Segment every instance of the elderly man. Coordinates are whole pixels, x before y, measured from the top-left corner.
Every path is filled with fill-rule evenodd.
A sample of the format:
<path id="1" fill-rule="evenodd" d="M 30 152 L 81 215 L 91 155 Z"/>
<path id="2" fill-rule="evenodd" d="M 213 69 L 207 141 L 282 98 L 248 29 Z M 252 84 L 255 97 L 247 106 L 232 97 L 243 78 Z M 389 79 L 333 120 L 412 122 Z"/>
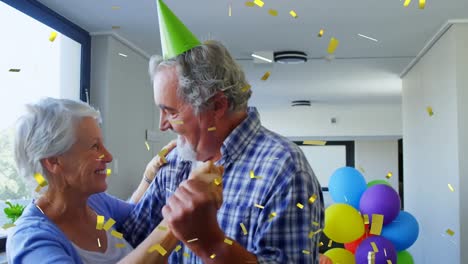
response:
<path id="1" fill-rule="evenodd" d="M 138 245 L 164 217 L 170 231 L 180 242 L 168 259 L 170 263 L 319 263 L 318 243 L 324 216 L 321 188 L 310 166 L 300 149 L 289 140 L 262 127 L 256 108 L 247 106 L 251 91 L 242 70 L 223 45 L 215 41 L 200 43 L 186 30 L 187 40 L 184 45 L 170 45 L 168 39 L 180 40 L 185 37 L 173 37 L 178 32 L 161 30 L 164 59 L 153 57 L 150 62 L 150 73 L 153 83 L 155 104 L 160 108 L 160 129 L 164 131 L 171 130 L 178 135 L 177 147 L 167 158 L 168 164 L 160 170 L 143 198 L 124 225 L 124 232 L 132 245 Z M 187 179 L 192 169 L 197 163 L 210 160 L 224 167 L 224 176 L 213 184 L 223 185 L 223 203 L 217 212 L 217 204 L 207 203 L 200 206 L 204 199 L 191 194 L 196 193 L 198 186 Z M 160 26 L 173 22 L 176 18 L 160 0 L 159 11 Z M 179 31 L 183 31 L 183 24 L 177 20 Z"/>

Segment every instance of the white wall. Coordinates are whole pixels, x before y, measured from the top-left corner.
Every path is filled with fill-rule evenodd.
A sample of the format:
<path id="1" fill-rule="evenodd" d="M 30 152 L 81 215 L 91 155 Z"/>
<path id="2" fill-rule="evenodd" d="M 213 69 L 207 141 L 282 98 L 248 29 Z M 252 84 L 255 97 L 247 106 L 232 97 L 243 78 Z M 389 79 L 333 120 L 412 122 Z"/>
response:
<path id="1" fill-rule="evenodd" d="M 467 102 L 466 85 L 467 66 L 468 62 L 466 49 L 468 29 L 466 26 L 455 25 L 439 40 L 408 74 L 403 80 L 403 115 L 404 185 L 405 209 L 413 214 L 420 224 L 420 236 L 416 242 L 410 249 L 413 254 L 416 263 L 468 263 L 466 252 L 462 253 L 461 249 L 466 248 L 466 237 L 467 233 L 459 224 L 468 222 L 468 216 L 466 212 L 460 213 L 460 208 L 466 207 L 466 195 L 462 194 L 463 190 L 462 183 L 466 183 L 461 176 L 468 171 L 460 158 L 466 163 L 466 150 L 460 150 L 461 146 L 467 146 L 466 137 L 466 118 L 467 108 L 461 104 Z M 431 117 L 426 112 L 426 106 L 432 106 L 435 115 Z M 449 228 L 456 232 L 452 238 L 444 233 Z M 447 186 L 450 182 L 454 186 L 455 192 L 451 192 Z M 461 241 L 461 231 L 465 237 Z"/>
<path id="2" fill-rule="evenodd" d="M 148 59 L 144 57 L 119 41 L 112 36 L 92 36 L 92 45 L 91 86 L 91 103 L 102 111 L 103 118 L 103 133 L 106 146 L 114 156 L 114 160 L 111 166 L 113 172 L 108 181 L 109 185 L 108 192 L 122 198 L 128 198 L 139 183 L 147 163 L 159 151 L 166 141 L 150 142 L 151 147 L 149 152 L 145 145 L 145 131 L 149 129 L 159 133 L 157 127 L 159 115 L 159 111 L 155 106 L 153 99 L 153 93 L 147 72 L 148 64 Z M 127 57 L 121 57 L 119 53 L 127 54 Z M 168 136 L 161 136 L 163 139 Z"/>
<path id="3" fill-rule="evenodd" d="M 399 176 L 398 167 L 398 140 L 355 140 L 355 167 L 358 169 L 363 169 L 362 173 L 367 182 L 374 180 L 387 180 L 385 176 L 390 172 L 392 173 L 392 177 L 388 181 L 398 193 L 398 180 Z"/>

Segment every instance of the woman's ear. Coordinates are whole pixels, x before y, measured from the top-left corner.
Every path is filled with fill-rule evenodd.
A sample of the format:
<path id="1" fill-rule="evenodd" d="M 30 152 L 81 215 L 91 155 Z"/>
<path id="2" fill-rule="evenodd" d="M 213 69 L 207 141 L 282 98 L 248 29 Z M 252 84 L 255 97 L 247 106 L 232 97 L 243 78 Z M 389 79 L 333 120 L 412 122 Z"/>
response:
<path id="1" fill-rule="evenodd" d="M 50 158 L 45 158 L 41 160 L 41 163 L 44 168 L 49 172 L 52 174 L 58 174 L 61 168 L 60 167 L 57 157 L 48 157 Z"/>

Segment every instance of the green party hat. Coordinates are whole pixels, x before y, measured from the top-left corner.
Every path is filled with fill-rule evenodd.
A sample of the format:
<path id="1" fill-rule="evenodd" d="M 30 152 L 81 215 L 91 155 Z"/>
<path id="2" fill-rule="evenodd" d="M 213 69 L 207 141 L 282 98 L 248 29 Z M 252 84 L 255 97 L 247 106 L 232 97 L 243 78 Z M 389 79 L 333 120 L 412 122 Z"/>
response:
<path id="1" fill-rule="evenodd" d="M 165 59 L 170 59 L 175 57 L 201 44 L 200 42 L 166 5 L 162 0 L 158 0 L 158 8 L 159 24 L 161 41 L 163 57 Z"/>

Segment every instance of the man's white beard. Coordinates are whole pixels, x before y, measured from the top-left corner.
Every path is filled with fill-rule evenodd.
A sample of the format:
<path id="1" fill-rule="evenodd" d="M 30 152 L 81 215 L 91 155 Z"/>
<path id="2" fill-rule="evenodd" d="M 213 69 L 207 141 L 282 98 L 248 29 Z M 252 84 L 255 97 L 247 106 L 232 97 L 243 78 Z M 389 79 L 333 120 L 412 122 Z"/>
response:
<path id="1" fill-rule="evenodd" d="M 197 158 L 197 154 L 193 147 L 185 139 L 184 141 L 180 135 L 177 138 L 177 147 L 179 156 L 184 160 L 190 161 L 192 164 L 192 169 L 196 168 L 199 165 L 203 163 L 204 162 L 197 161 L 196 156 Z"/>

